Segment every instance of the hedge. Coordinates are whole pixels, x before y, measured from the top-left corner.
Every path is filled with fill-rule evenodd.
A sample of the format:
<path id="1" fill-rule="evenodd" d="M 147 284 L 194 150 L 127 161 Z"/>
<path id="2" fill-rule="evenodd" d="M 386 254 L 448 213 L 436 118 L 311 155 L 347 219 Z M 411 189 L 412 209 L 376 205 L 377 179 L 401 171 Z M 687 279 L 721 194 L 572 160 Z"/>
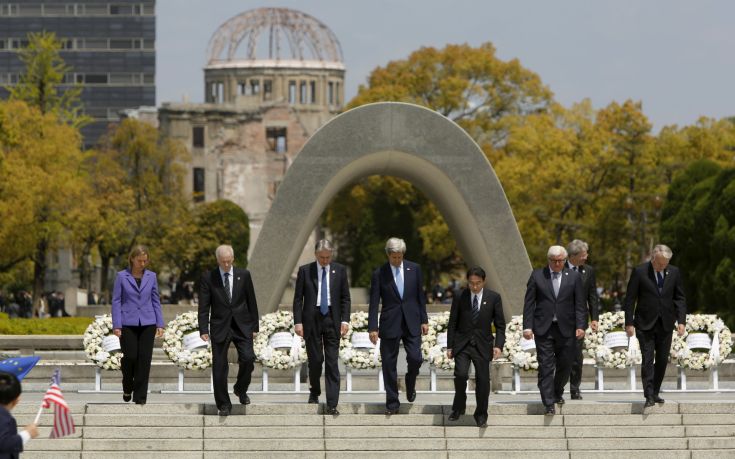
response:
<path id="1" fill-rule="evenodd" d="M 82 335 L 95 318 L 89 317 L 66 317 L 41 319 L 35 318 L 28 319 L 24 318 L 17 318 L 9 319 L 7 314 L 0 313 L 0 335 Z"/>

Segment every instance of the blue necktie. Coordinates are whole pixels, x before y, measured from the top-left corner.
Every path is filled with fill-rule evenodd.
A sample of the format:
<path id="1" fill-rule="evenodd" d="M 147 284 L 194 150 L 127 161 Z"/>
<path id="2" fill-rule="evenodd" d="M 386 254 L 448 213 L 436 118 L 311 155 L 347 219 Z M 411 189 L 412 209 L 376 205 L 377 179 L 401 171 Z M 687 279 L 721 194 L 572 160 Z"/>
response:
<path id="1" fill-rule="evenodd" d="M 327 278 L 327 274 L 326 267 L 323 267 L 322 277 L 321 282 L 320 305 L 320 311 L 322 315 L 326 316 L 328 313 L 328 295 Z"/>
<path id="2" fill-rule="evenodd" d="M 661 290 L 663 289 L 664 280 L 663 276 L 661 272 L 656 272 L 657 277 L 657 281 L 658 289 Z"/>
<path id="3" fill-rule="evenodd" d="M 403 298 L 404 291 L 404 287 L 403 280 L 401 274 L 400 267 L 396 267 L 395 270 L 395 280 L 398 292 L 400 297 Z"/>

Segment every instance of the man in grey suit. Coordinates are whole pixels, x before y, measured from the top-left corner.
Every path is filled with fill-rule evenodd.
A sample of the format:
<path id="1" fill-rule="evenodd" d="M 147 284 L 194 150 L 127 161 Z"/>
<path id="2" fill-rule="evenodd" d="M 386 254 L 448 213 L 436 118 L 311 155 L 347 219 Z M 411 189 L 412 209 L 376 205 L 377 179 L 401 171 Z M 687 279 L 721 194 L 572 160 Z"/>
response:
<path id="1" fill-rule="evenodd" d="M 309 403 L 318 403 L 318 398 L 321 393 L 320 381 L 323 362 L 325 365 L 325 380 L 327 404 L 326 414 L 338 415 L 337 405 L 339 397 L 340 379 L 338 360 L 340 337 L 347 333 L 349 326 L 351 303 L 347 273 L 344 266 L 332 261 L 333 246 L 329 240 L 319 240 L 315 246 L 315 262 L 303 265 L 298 270 L 293 303 L 293 311 L 296 334 L 305 338 L 308 358 L 310 389 Z"/>
<path id="2" fill-rule="evenodd" d="M 379 337 L 383 374 L 386 393 L 386 414 L 390 415 L 399 413 L 400 403 L 398 399 L 397 362 L 400 341 L 403 341 L 408 366 L 405 380 L 407 401 L 412 402 L 416 399 L 415 384 L 423 358 L 421 351 L 421 334 L 428 334 L 428 319 L 421 270 L 419 265 L 404 259 L 407 244 L 400 238 L 390 238 L 384 247 L 389 261 L 374 271 L 371 281 L 369 307 L 368 329 L 371 342 L 376 345 Z M 378 308 L 381 303 L 380 314 L 378 319 Z"/>
<path id="3" fill-rule="evenodd" d="M 581 275 L 565 267 L 567 252 L 563 246 L 551 246 L 547 252 L 548 266 L 534 270 L 529 278 L 524 302 L 523 323 L 524 328 L 523 335 L 525 339 L 535 339 L 539 367 L 538 374 L 538 385 L 546 415 L 555 415 L 555 403 L 564 404 L 563 392 L 569 377 L 571 364 L 574 359 L 574 340 L 582 338 L 587 326 Z"/>
<path id="4" fill-rule="evenodd" d="M 567 267 L 568 268 L 581 274 L 583 287 L 584 301 L 589 311 L 589 317 L 591 318 L 590 327 L 593 331 L 597 331 L 598 327 L 599 313 L 599 297 L 597 293 L 595 271 L 593 267 L 587 264 L 588 252 L 589 247 L 587 243 L 581 240 L 575 239 L 567 245 L 568 256 Z M 581 395 L 580 390 L 583 366 L 583 339 L 576 339 L 574 361 L 571 367 L 570 378 L 570 393 L 572 399 L 579 400 L 583 398 Z"/>
<path id="5" fill-rule="evenodd" d="M 651 255 L 651 260 L 636 267 L 632 272 L 627 286 L 624 306 L 626 331 L 629 337 L 635 333 L 639 341 L 642 355 L 641 377 L 644 388 L 645 407 L 650 407 L 657 403 L 664 403 L 664 399 L 658 395 L 664 378 L 671 346 L 674 323 L 678 323 L 677 332 L 680 337 L 684 334 L 686 321 L 686 302 L 679 268 L 668 264 L 674 253 L 665 245 L 655 245 Z"/>

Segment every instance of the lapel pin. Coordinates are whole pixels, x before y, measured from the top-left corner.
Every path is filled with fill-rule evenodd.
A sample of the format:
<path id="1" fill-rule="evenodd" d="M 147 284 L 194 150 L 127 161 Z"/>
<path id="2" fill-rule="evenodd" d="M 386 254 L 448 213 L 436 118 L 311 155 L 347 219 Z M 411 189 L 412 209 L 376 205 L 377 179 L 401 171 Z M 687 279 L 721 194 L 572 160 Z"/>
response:
<path id="1" fill-rule="evenodd" d="M 336 274 L 336 270 L 332 270 L 333 275 L 335 272 Z"/>
<path id="2" fill-rule="evenodd" d="M 241 278 L 239 277 L 237 278 L 238 282 Z"/>

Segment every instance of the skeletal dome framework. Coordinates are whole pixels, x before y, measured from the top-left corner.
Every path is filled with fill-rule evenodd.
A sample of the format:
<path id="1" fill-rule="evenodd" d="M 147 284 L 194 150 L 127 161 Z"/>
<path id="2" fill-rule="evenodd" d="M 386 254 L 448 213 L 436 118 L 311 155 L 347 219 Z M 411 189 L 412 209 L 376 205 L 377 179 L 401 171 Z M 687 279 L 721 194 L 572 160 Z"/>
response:
<path id="1" fill-rule="evenodd" d="M 324 24 L 308 14 L 295 10 L 283 8 L 260 8 L 247 11 L 230 19 L 221 25 L 211 37 L 208 48 L 208 66 L 220 64 L 233 64 L 239 61 L 315 61 L 341 65 L 343 61 L 341 46 L 335 34 Z M 267 45 L 260 43 L 260 39 L 267 40 Z M 262 55 L 267 51 L 267 56 Z"/>

